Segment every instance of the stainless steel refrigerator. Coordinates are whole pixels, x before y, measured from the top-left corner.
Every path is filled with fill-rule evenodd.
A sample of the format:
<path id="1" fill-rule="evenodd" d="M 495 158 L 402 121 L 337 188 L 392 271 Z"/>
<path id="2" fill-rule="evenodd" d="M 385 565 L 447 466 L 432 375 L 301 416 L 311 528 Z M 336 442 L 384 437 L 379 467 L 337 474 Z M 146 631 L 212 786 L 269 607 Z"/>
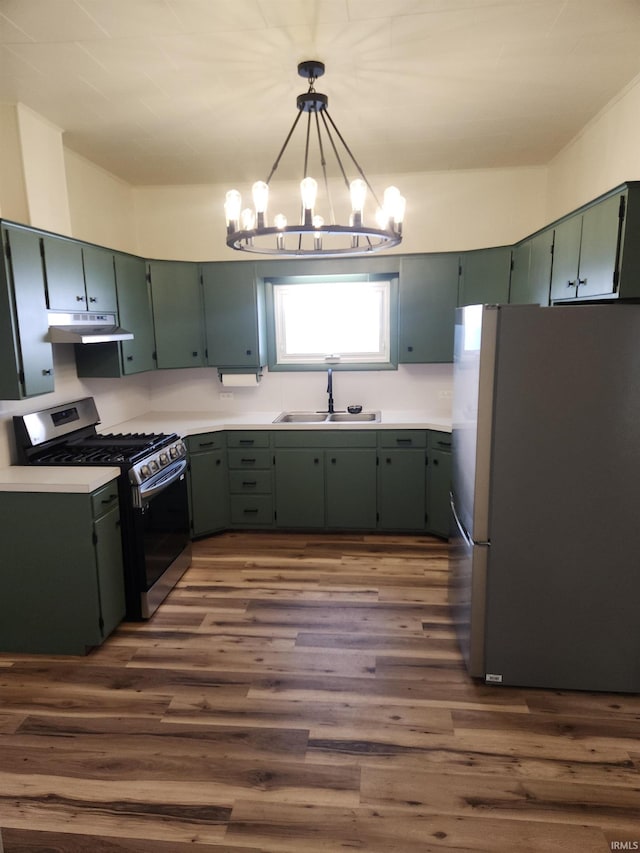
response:
<path id="1" fill-rule="evenodd" d="M 450 603 L 469 673 L 490 683 L 568 689 L 640 692 L 640 305 L 594 304 L 562 307 L 516 306 L 470 306 L 457 310 L 454 359 L 452 508 L 456 530 L 452 540 Z"/>

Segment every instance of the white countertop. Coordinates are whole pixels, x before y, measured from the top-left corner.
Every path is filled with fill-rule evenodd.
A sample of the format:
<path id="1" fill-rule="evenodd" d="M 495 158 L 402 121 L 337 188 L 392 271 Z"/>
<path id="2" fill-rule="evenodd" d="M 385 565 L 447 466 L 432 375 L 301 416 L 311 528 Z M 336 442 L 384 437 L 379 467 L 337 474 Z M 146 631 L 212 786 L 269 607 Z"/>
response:
<path id="1" fill-rule="evenodd" d="M 0 470 L 0 491 L 25 492 L 90 493 L 119 476 L 121 470 L 116 467 L 72 466 L 39 466 L 12 466 Z"/>
<path id="2" fill-rule="evenodd" d="M 272 423 L 281 412 L 214 413 L 208 412 L 174 412 L 168 411 L 149 412 L 144 415 L 107 427 L 101 427 L 100 432 L 152 432 L 177 433 L 183 437 L 205 432 L 248 429 L 253 430 L 296 430 L 411 429 L 428 429 L 447 432 L 451 432 L 451 419 L 430 414 L 422 410 L 382 410 L 380 422 L 277 424 Z"/>
<path id="3" fill-rule="evenodd" d="M 272 423 L 281 412 L 214 413 L 208 412 L 182 412 L 166 411 L 150 412 L 118 424 L 101 427 L 100 431 L 104 433 L 136 432 L 143 433 L 177 433 L 182 436 L 226 430 L 279 430 L 428 429 L 447 432 L 451 431 L 451 418 L 438 417 L 421 410 L 383 410 L 379 422 L 292 424 L 276 424 Z M 90 493 L 119 476 L 120 470 L 114 467 L 82 466 L 12 466 L 0 470 L 0 491 L 31 492 Z"/>

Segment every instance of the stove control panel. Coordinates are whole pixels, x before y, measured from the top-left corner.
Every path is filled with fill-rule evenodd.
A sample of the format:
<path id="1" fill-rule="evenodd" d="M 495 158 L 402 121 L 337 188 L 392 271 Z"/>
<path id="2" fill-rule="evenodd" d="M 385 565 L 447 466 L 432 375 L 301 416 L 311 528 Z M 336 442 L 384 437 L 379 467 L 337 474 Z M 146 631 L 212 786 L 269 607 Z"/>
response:
<path id="1" fill-rule="evenodd" d="M 186 457 L 187 453 L 186 446 L 182 439 L 178 439 L 158 450 L 149 454 L 143 459 L 138 462 L 130 469 L 129 474 L 130 481 L 134 485 L 140 485 L 166 467 L 177 460 Z"/>

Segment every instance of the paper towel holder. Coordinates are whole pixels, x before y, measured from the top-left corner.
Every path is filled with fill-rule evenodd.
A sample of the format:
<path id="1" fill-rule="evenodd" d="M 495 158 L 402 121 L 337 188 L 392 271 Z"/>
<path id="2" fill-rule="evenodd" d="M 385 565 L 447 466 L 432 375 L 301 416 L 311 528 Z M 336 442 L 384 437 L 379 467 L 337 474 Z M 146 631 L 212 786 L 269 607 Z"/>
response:
<path id="1" fill-rule="evenodd" d="M 218 376 L 222 385 L 230 387 L 257 387 L 263 375 L 261 367 L 253 370 L 243 368 L 218 368 Z"/>

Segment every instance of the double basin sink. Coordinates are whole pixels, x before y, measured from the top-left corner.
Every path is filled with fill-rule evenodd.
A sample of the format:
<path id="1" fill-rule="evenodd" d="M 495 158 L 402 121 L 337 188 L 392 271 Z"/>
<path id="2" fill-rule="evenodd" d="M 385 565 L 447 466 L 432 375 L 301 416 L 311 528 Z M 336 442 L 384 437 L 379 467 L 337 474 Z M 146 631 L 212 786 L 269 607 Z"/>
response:
<path id="1" fill-rule="evenodd" d="M 280 423 L 285 424 L 320 424 L 347 423 L 380 422 L 380 412 L 378 411 L 352 413 L 340 411 L 331 413 L 323 412 L 283 412 L 272 422 L 276 424 Z"/>

